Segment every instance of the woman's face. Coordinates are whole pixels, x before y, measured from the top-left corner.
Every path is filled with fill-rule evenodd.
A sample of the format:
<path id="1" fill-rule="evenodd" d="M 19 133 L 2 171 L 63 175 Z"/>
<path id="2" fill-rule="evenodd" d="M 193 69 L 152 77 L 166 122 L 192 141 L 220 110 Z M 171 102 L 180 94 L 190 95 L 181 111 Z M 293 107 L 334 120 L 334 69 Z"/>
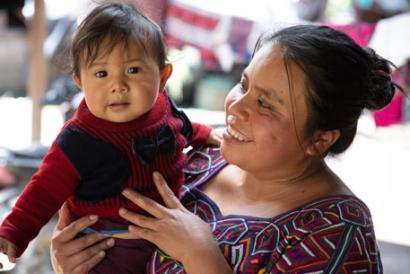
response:
<path id="1" fill-rule="evenodd" d="M 306 158 L 305 149 L 307 143 L 304 138 L 304 127 L 306 122 L 307 112 L 305 100 L 305 75 L 299 67 L 290 62 L 287 73 L 282 56 L 282 50 L 280 46 L 267 45 L 261 48 L 255 55 L 251 62 L 244 71 L 240 82 L 230 92 L 225 101 L 225 105 L 227 129 L 224 134 L 221 149 L 222 154 L 227 161 L 240 167 L 249 172 L 266 176 L 281 178 L 285 178 L 305 167 Z M 292 85 L 291 90 L 288 83 Z"/>

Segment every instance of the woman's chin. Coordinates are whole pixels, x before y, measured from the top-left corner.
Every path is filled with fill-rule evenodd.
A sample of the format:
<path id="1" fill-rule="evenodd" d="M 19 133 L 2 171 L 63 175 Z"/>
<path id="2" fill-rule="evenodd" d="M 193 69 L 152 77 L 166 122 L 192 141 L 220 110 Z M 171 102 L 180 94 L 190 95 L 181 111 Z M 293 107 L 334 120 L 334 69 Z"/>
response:
<path id="1" fill-rule="evenodd" d="M 238 158 L 244 157 L 243 156 L 244 154 L 239 151 L 237 151 L 228 143 L 223 140 L 221 143 L 220 147 L 220 151 L 221 155 L 228 163 L 236 165 L 238 162 Z"/>

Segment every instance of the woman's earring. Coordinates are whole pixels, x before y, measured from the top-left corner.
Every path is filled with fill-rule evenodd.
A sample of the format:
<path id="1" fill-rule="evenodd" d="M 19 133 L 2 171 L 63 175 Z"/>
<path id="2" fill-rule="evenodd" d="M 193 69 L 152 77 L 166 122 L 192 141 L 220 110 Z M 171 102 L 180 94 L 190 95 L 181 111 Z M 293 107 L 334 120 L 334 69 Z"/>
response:
<path id="1" fill-rule="evenodd" d="M 230 124 L 234 124 L 236 121 L 237 117 L 234 115 L 228 115 L 227 120 L 229 125 Z"/>

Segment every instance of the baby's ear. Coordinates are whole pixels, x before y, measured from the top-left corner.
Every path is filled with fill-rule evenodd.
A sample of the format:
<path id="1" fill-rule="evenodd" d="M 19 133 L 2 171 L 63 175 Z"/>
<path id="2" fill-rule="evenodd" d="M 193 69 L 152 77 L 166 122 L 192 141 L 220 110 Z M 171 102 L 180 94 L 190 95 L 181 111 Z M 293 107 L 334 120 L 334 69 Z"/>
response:
<path id="1" fill-rule="evenodd" d="M 75 74 L 73 72 L 72 77 L 72 78 L 77 87 L 81 90 L 82 89 L 81 86 L 81 81 L 79 77 Z"/>
<path id="2" fill-rule="evenodd" d="M 172 74 L 173 68 L 172 64 L 166 64 L 164 68 L 162 69 L 161 74 L 161 79 L 160 88 L 161 92 L 163 90 L 165 86 L 167 81 Z"/>
<path id="3" fill-rule="evenodd" d="M 307 146 L 306 150 L 306 154 L 311 156 L 326 155 L 327 152 L 330 147 L 339 139 L 340 135 L 340 131 L 338 130 L 328 130 L 326 131 L 318 130 L 313 134 L 312 138 L 312 142 Z"/>

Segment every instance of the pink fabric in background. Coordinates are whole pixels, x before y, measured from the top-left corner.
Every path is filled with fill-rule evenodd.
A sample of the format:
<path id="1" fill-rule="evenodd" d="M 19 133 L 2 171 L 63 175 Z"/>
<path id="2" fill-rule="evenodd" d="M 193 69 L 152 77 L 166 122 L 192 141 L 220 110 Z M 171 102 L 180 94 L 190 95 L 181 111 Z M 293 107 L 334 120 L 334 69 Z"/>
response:
<path id="1" fill-rule="evenodd" d="M 375 30 L 376 24 L 366 23 L 353 23 L 355 24 L 341 25 L 323 24 L 337 30 L 342 31 L 351 37 L 354 41 L 360 45 L 360 46 L 365 47 L 367 46 L 370 39 Z"/>
<path id="2" fill-rule="evenodd" d="M 377 127 L 382 127 L 389 126 L 395 124 L 401 123 L 403 118 L 403 105 L 404 103 L 403 96 L 397 92 L 395 96 L 390 104 L 381 110 L 373 112 L 373 116 Z M 375 30 L 376 24 L 360 23 L 355 24 L 345 25 L 337 25 L 325 24 L 328 26 L 333 28 L 344 32 L 352 38 L 358 44 L 363 47 L 367 47 L 369 41 L 371 37 Z M 397 83 L 402 84 L 402 79 L 399 79 L 404 75 L 396 72 L 392 77 Z"/>
<path id="3" fill-rule="evenodd" d="M 373 114 L 376 126 L 381 127 L 397 124 L 404 122 L 405 113 L 404 107 L 406 98 L 400 91 L 396 90 L 395 96 L 391 103 L 383 109 L 375 112 Z M 410 82 L 410 60 L 405 65 L 394 71 L 393 70 L 392 77 L 393 81 L 402 87 L 409 86 Z"/>
<path id="4" fill-rule="evenodd" d="M 403 96 L 400 94 L 396 94 L 391 103 L 387 106 L 381 110 L 373 112 L 373 116 L 377 127 L 383 127 L 391 125 L 401 123 L 402 121 L 403 113 L 403 103 L 404 105 Z"/>

